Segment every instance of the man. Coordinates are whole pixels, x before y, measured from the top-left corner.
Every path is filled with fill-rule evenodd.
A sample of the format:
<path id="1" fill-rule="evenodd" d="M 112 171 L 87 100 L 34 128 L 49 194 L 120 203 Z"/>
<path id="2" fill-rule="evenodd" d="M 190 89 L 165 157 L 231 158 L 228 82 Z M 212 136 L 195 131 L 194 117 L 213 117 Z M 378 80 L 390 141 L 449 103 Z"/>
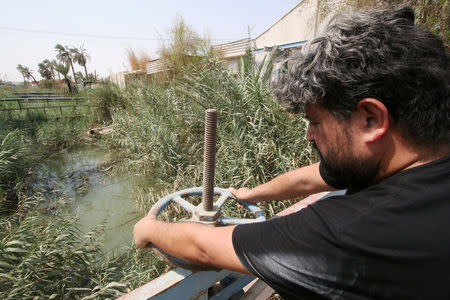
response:
<path id="1" fill-rule="evenodd" d="M 238 199 L 251 202 L 286 199 L 334 188 L 347 189 L 346 195 L 331 197 L 290 215 L 255 224 L 213 228 L 194 223 L 164 223 L 150 214 L 136 224 L 134 232 L 135 244 L 143 248 L 150 242 L 172 255 L 197 264 L 209 265 L 257 275 L 287 299 L 450 299 L 450 113 L 447 53 L 440 39 L 429 32 L 414 26 L 414 14 L 410 8 L 396 10 L 374 11 L 339 17 L 327 27 L 324 35 L 311 41 L 283 79 L 275 92 L 279 101 L 291 111 L 303 113 L 310 122 L 306 138 L 314 144 L 320 154 L 320 163 L 286 173 L 256 188 L 232 190 Z"/>

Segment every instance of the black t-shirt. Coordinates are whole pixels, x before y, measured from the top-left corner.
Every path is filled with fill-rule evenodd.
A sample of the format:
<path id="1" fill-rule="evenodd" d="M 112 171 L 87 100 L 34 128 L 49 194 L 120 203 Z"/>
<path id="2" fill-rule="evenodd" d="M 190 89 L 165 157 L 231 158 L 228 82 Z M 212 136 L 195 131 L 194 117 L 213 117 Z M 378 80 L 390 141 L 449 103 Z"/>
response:
<path id="1" fill-rule="evenodd" d="M 450 156 L 400 172 L 366 189 L 350 195 L 336 196 L 319 201 L 296 213 L 264 222 L 236 226 L 233 234 L 233 243 L 236 254 L 249 271 L 266 282 L 286 299 L 450 299 Z"/>

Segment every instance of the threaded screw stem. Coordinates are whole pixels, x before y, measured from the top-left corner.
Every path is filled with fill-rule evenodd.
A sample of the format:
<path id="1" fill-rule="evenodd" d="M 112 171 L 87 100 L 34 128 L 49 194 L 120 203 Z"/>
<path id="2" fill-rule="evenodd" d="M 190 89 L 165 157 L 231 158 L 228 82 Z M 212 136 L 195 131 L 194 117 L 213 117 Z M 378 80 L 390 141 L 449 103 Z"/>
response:
<path id="1" fill-rule="evenodd" d="M 204 148 L 204 157 L 203 180 L 203 187 L 202 204 L 203 210 L 208 211 L 213 211 L 214 182 L 216 149 L 217 127 L 217 109 L 207 109 L 205 112 L 205 125 Z"/>

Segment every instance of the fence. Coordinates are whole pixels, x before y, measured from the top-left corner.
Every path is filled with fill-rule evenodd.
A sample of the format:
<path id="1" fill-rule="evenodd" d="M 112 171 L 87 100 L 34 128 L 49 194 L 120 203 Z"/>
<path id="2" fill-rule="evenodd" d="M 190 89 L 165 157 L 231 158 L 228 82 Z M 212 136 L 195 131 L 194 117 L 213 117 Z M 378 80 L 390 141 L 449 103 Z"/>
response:
<path id="1" fill-rule="evenodd" d="M 12 94 L 15 96 L 22 98 L 37 97 L 60 97 L 64 95 L 58 92 L 13 92 Z"/>
<path id="2" fill-rule="evenodd" d="M 26 116 L 28 119 L 32 119 L 32 115 L 29 111 L 42 111 L 45 117 L 82 116 L 89 112 L 89 115 L 93 113 L 92 108 L 97 107 L 88 103 L 88 98 L 84 97 L 62 97 L 58 94 L 50 93 L 45 93 L 48 97 L 36 97 L 36 95 L 41 96 L 43 93 L 37 94 L 38 93 L 33 94 L 27 93 L 26 97 L 0 99 L 0 112 L 7 113 L 9 119 L 11 120 L 15 117 L 13 117 L 14 112 L 17 118 L 17 111 L 19 120 L 23 116 L 23 112 L 26 112 Z M 88 108 L 83 110 L 82 108 Z"/>

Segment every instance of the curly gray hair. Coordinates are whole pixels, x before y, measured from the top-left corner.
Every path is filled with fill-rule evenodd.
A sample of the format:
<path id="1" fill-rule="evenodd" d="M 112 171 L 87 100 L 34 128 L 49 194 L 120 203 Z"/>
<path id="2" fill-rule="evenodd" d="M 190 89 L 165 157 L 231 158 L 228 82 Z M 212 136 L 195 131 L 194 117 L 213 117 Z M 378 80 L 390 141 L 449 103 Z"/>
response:
<path id="1" fill-rule="evenodd" d="M 384 103 L 394 123 L 407 138 L 419 145 L 425 145 L 431 142 L 440 144 L 449 143 L 450 116 L 448 62 L 446 49 L 439 38 L 427 30 L 414 26 L 414 13 L 411 8 L 406 7 L 393 10 L 380 10 L 336 16 L 327 27 L 323 35 L 310 41 L 304 48 L 301 55 L 292 64 L 289 70 L 276 85 L 275 94 L 279 102 L 291 112 L 303 113 L 307 105 L 318 104 L 332 112 L 337 118 L 348 119 L 360 100 L 367 97 L 375 98 Z"/>

